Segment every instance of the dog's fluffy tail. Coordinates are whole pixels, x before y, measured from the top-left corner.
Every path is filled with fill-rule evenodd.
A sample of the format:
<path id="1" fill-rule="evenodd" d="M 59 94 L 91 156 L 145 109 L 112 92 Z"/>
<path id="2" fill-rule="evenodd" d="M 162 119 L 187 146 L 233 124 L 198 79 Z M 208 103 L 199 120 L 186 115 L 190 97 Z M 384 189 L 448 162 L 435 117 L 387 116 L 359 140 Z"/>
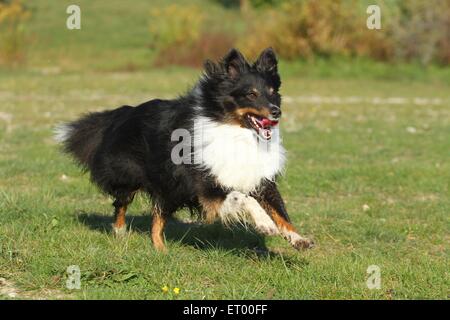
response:
<path id="1" fill-rule="evenodd" d="M 109 111 L 90 113 L 73 122 L 65 123 L 56 127 L 54 137 L 56 141 L 62 144 L 64 152 L 65 152 L 71 155 L 86 169 L 90 169 L 96 152 L 103 139 L 104 134 L 107 128 L 111 125 L 132 107 L 125 106 L 118 109 Z"/>

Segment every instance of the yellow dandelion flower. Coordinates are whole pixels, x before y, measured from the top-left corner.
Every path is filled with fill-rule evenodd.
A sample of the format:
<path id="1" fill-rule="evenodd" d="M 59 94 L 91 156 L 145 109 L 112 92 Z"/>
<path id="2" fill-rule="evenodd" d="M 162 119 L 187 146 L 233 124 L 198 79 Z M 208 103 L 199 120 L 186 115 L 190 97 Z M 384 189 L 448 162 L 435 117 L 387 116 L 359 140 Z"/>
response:
<path id="1" fill-rule="evenodd" d="M 173 291 L 175 294 L 179 294 L 180 292 L 180 288 L 176 287 L 173 289 Z"/>
<path id="2" fill-rule="evenodd" d="M 167 293 L 169 290 L 168 286 L 165 286 L 161 288 L 163 292 L 163 293 Z"/>

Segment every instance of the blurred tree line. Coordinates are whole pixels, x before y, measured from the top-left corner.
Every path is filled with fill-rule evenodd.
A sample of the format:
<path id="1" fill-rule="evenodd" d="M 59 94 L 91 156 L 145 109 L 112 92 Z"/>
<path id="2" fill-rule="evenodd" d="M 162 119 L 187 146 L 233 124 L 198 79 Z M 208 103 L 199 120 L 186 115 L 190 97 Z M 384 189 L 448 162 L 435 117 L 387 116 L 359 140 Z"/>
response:
<path id="1" fill-rule="evenodd" d="M 30 16 L 30 14 L 19 0 L 0 0 L 0 64 L 17 64 L 25 59 L 26 34 L 25 31 L 25 23 Z"/>
<path id="2" fill-rule="evenodd" d="M 148 44 L 155 56 L 154 65 L 178 65 L 198 66 L 205 58 L 218 58 L 233 46 L 237 46 L 252 58 L 264 48 L 270 46 L 275 48 L 281 58 L 288 60 L 340 57 L 366 57 L 374 60 L 388 62 L 419 62 L 424 65 L 433 64 L 450 65 L 450 0 L 248 0 L 206 0 L 194 2 L 188 5 L 184 1 L 172 0 L 169 5 L 149 6 L 148 20 Z M 27 46 L 26 27 L 30 13 L 20 0 L 0 0 L 0 64 L 12 64 L 24 60 Z M 381 9 L 382 30 L 370 30 L 366 27 L 367 7 L 371 4 L 378 4 Z"/>
<path id="3" fill-rule="evenodd" d="M 217 56 L 232 45 L 239 46 L 248 56 L 254 56 L 265 47 L 271 46 L 286 60 L 322 58 L 341 56 L 352 57 L 367 57 L 378 61 L 393 62 L 397 61 L 412 62 L 419 62 L 425 65 L 432 63 L 446 65 L 450 64 L 450 0 L 391 0 L 385 1 L 347 0 L 210 0 L 221 3 L 224 7 L 239 10 L 240 19 L 245 22 L 246 27 L 244 32 L 233 33 L 228 31 L 210 33 L 210 24 L 197 24 L 202 18 L 202 8 L 184 10 L 180 7 L 180 14 L 171 16 L 164 14 L 159 18 L 169 24 L 176 24 L 181 15 L 191 15 L 195 25 L 186 22 L 179 30 L 196 30 L 194 37 L 185 37 L 183 41 L 165 41 L 165 45 L 153 43 L 161 52 L 158 64 L 172 63 L 195 64 L 203 58 Z M 381 9 L 382 30 L 369 30 L 365 24 L 368 17 L 366 10 L 369 4 L 378 4 Z M 216 18 L 216 23 L 221 24 L 220 18 Z M 151 32 L 160 33 L 157 29 Z"/>

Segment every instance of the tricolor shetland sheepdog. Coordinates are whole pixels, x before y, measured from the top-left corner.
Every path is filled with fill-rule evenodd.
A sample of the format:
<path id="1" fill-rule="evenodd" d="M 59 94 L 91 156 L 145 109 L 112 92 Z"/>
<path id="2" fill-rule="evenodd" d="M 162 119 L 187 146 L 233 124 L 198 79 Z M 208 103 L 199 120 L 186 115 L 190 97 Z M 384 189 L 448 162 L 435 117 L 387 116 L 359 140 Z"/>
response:
<path id="1" fill-rule="evenodd" d="M 115 233 L 119 235 L 126 231 L 125 218 L 127 208 L 138 191 L 147 193 L 153 202 L 151 236 L 156 249 L 165 250 L 163 231 L 167 218 L 182 208 L 188 208 L 208 223 L 218 219 L 225 223 L 236 222 L 252 225 L 258 232 L 267 235 L 281 235 L 297 249 L 313 247 L 313 241 L 299 235 L 291 223 L 283 201 L 276 185 L 276 179 L 282 171 L 285 160 L 285 151 L 281 144 L 279 129 L 281 97 L 279 93 L 281 82 L 278 72 L 276 54 L 268 47 L 253 64 L 249 63 L 238 50 L 233 49 L 219 62 L 206 61 L 203 75 L 190 92 L 174 100 L 151 100 L 135 107 L 125 106 L 113 110 L 88 114 L 78 120 L 60 126 L 57 131 L 57 138 L 63 145 L 64 151 L 71 155 L 90 173 L 92 181 L 103 191 L 114 198 L 115 220 L 113 227 Z"/>

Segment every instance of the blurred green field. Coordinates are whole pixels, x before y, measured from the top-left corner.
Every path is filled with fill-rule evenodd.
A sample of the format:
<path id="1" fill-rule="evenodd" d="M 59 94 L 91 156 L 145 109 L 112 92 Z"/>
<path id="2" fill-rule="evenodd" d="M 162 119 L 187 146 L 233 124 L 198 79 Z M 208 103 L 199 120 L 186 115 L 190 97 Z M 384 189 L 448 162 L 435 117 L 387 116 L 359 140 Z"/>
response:
<path id="1" fill-rule="evenodd" d="M 148 3 L 135 0 L 132 7 L 120 1 L 78 1 L 84 9 L 82 32 L 65 30 L 65 8 L 71 1 L 52 2 L 40 0 L 27 3 L 34 10 L 30 27 L 37 39 L 24 66 L 0 69 L 0 276 L 0 298 L 59 299 L 443 299 L 449 299 L 450 188 L 450 101 L 449 68 L 387 65 L 365 61 L 328 61 L 281 63 L 284 119 L 281 123 L 288 159 L 287 171 L 279 183 L 293 222 L 303 233 L 316 239 L 317 248 L 306 252 L 296 252 L 281 238 L 264 238 L 239 228 L 228 230 L 217 224 L 206 226 L 190 221 L 186 212 L 179 212 L 178 221 L 171 221 L 166 232 L 168 254 L 160 254 L 153 249 L 149 236 L 150 220 L 148 201 L 141 195 L 129 209 L 128 222 L 132 231 L 122 240 L 111 235 L 112 210 L 111 200 L 99 192 L 69 158 L 62 154 L 52 138 L 53 127 L 62 121 L 72 120 L 85 112 L 138 103 L 157 97 L 172 98 L 194 85 L 200 70 L 176 67 L 157 69 L 151 67 L 152 51 L 145 49 Z M 66 289 L 67 268 L 77 264 L 81 271 L 81 290 Z M 369 290 L 366 271 L 369 265 L 378 265 L 381 271 L 381 290 Z M 226 14 L 233 22 L 233 12 L 212 4 L 211 14 Z M 180 287 L 179 295 L 171 290 Z"/>
<path id="2" fill-rule="evenodd" d="M 67 30 L 66 25 L 66 8 L 74 2 L 65 0 L 59 1 L 56 5 L 53 1 L 41 0 L 37 1 L 25 1 L 26 6 L 31 12 L 31 17 L 27 28 L 32 38 L 29 45 L 28 65 L 36 68 L 54 66 L 57 61 L 58 68 L 71 71 L 126 71 L 138 69 L 151 69 L 155 52 L 149 49 L 150 43 L 149 29 L 151 22 L 150 9 L 174 3 L 181 6 L 186 5 L 207 5 L 207 10 L 212 17 L 222 16 L 227 21 L 231 28 L 239 28 L 239 18 L 235 17 L 235 12 L 226 10 L 219 5 L 211 1 L 199 0 L 190 1 L 184 0 L 168 1 L 156 0 L 148 1 L 142 0 L 134 1 L 132 5 L 119 0 L 103 1 L 96 1 L 82 0 L 77 2 L 81 9 L 82 19 L 81 30 Z"/>

